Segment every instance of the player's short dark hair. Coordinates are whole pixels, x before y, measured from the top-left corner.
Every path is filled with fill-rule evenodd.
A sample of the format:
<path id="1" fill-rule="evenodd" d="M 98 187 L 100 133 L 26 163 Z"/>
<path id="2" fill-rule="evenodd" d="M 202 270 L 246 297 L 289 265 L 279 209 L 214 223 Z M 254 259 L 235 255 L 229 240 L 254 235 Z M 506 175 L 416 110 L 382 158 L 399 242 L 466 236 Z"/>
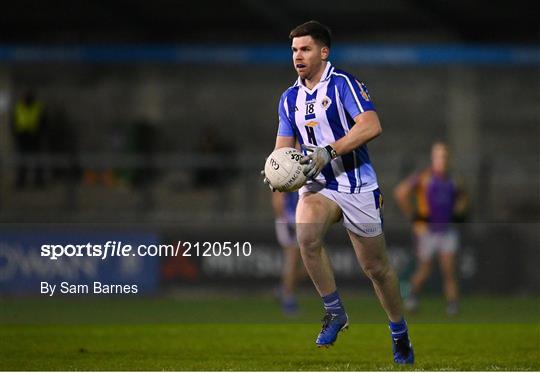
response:
<path id="1" fill-rule="evenodd" d="M 331 33 L 330 29 L 326 26 L 317 21 L 312 20 L 302 24 L 292 29 L 289 35 L 289 39 L 291 40 L 296 37 L 310 36 L 317 42 L 329 48 L 331 47 Z"/>

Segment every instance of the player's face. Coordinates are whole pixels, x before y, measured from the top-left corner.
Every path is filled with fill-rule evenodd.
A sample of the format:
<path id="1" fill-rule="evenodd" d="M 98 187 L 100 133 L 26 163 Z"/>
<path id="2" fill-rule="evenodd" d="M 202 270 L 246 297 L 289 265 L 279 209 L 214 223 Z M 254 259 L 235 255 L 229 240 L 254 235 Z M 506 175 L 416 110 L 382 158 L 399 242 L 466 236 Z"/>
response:
<path id="1" fill-rule="evenodd" d="M 303 79 L 311 79 L 320 71 L 324 61 L 328 58 L 329 49 L 317 43 L 310 35 L 306 36 L 296 37 L 292 39 L 292 50 L 293 64 L 299 76 Z"/>
<path id="2" fill-rule="evenodd" d="M 432 167 L 433 171 L 437 173 L 441 173 L 441 174 L 446 172 L 448 168 L 448 164 L 449 156 L 447 147 L 441 143 L 436 143 L 432 148 L 432 152 L 431 156 L 432 162 Z"/>

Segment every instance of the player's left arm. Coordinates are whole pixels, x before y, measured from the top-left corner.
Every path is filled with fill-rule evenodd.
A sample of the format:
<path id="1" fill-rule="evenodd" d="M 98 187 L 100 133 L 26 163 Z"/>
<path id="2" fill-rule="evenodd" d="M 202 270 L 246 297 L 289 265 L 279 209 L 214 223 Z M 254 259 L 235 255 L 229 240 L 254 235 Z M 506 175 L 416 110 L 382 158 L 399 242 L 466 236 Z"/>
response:
<path id="1" fill-rule="evenodd" d="M 342 78 L 339 84 L 340 95 L 343 106 L 349 115 L 353 118 L 355 123 L 346 135 L 334 142 L 324 147 L 317 147 L 305 146 L 306 150 L 312 153 L 301 159 L 300 163 L 305 164 L 304 172 L 307 177 L 315 177 L 322 171 L 323 167 L 336 157 L 349 153 L 378 136 L 382 133 L 382 128 L 377 114 L 365 85 L 352 77 L 347 75 L 339 74 Z"/>
<path id="2" fill-rule="evenodd" d="M 338 156 L 350 153 L 357 148 L 377 137 L 382 133 L 382 128 L 377 114 L 374 110 L 370 110 L 357 115 L 354 119 L 355 124 L 347 134 L 335 142 L 330 144 Z"/>
<path id="3" fill-rule="evenodd" d="M 340 93 L 343 106 L 345 110 L 354 120 L 354 124 L 347 134 L 332 144 L 328 144 L 334 149 L 337 156 L 344 155 L 349 153 L 379 136 L 382 132 L 382 127 L 366 85 L 352 76 L 343 75 L 343 78 L 339 82 Z"/>

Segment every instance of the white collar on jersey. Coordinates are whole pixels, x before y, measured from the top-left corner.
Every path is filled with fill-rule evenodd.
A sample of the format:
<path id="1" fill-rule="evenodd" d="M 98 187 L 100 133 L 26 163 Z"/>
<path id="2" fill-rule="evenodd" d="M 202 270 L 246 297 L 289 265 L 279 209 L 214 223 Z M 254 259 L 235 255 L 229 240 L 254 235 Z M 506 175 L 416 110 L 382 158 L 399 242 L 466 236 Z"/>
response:
<path id="1" fill-rule="evenodd" d="M 320 83 L 330 79 L 332 73 L 334 69 L 330 61 L 327 61 L 326 64 L 325 71 L 324 69 L 322 76 L 321 74 L 321 79 L 317 85 L 311 90 L 306 87 L 303 82 L 301 78 L 299 76 L 298 78 L 295 85 L 301 86 L 308 91 L 313 92 Z"/>

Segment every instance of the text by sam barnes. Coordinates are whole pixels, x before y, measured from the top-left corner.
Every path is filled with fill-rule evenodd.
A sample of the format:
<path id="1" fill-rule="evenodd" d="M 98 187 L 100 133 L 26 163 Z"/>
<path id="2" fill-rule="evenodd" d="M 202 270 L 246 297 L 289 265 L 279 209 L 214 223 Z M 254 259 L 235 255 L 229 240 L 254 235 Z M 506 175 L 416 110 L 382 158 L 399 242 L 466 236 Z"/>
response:
<path id="1" fill-rule="evenodd" d="M 62 294 L 94 294 L 98 295 L 119 294 L 137 294 L 139 290 L 137 284 L 105 284 L 96 281 L 91 284 L 73 284 L 64 281 L 59 284 L 52 284 L 48 282 L 41 282 L 40 289 L 40 294 L 52 296 L 59 293 Z"/>

